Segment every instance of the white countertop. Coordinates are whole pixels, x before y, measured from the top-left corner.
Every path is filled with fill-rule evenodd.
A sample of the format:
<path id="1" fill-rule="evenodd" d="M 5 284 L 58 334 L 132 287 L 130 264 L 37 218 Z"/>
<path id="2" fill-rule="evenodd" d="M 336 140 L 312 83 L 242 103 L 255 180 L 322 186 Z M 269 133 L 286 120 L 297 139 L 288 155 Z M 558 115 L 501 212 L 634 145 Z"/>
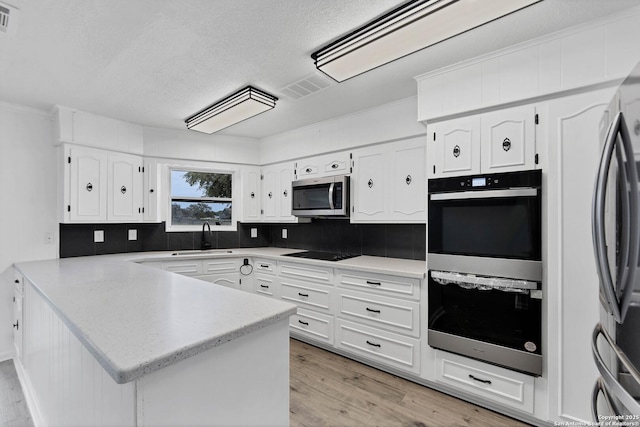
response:
<path id="1" fill-rule="evenodd" d="M 125 383 L 286 318 L 296 312 L 296 305 L 220 286 L 215 286 L 203 281 L 124 261 L 120 257 L 96 256 L 19 263 L 14 266 L 30 281 L 72 332 L 79 339 L 117 383 Z"/>
<path id="2" fill-rule="evenodd" d="M 192 259 L 218 257 L 254 257 L 309 264 L 344 269 L 353 269 L 375 273 L 395 275 L 423 279 L 426 275 L 426 262 L 422 260 L 413 260 L 363 255 L 339 261 L 329 261 L 283 256 L 287 254 L 304 251 L 304 249 L 281 248 L 271 247 L 259 247 L 255 248 L 221 249 L 202 251 L 195 250 L 191 251 L 179 251 L 145 252 L 110 255 L 109 256 L 136 262 L 152 261 L 156 260 L 161 261 L 185 259 Z"/>
<path id="3" fill-rule="evenodd" d="M 146 252 L 72 258 L 19 263 L 15 266 L 35 287 L 67 326 L 94 356 L 117 383 L 125 383 L 286 318 L 296 312 L 296 305 L 233 289 L 137 264 L 140 262 L 219 257 L 243 257 L 264 258 L 418 278 L 425 278 L 426 262 L 420 261 L 368 256 L 360 256 L 340 261 L 326 261 L 282 256 L 302 250 L 278 248 L 243 248 L 226 250 Z"/>

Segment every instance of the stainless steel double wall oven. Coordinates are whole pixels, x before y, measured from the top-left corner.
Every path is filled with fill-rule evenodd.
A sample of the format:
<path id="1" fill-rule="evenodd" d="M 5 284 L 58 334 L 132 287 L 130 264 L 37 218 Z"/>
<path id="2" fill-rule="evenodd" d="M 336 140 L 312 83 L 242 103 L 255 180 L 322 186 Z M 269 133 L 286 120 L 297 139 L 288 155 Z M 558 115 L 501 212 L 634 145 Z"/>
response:
<path id="1" fill-rule="evenodd" d="M 430 346 L 460 354 L 533 375 L 542 375 L 541 313 L 542 304 L 541 215 L 541 170 L 526 171 L 429 180 L 428 265 L 429 269 L 428 286 L 428 342 Z"/>

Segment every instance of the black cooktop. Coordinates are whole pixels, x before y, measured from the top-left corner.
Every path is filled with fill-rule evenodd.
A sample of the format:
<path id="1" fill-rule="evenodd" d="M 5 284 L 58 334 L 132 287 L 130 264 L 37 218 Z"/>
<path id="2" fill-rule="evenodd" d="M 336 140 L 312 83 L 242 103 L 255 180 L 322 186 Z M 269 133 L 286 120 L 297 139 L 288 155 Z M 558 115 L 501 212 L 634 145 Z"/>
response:
<path id="1" fill-rule="evenodd" d="M 347 259 L 358 256 L 358 255 L 349 254 L 345 253 L 338 253 L 315 251 L 304 251 L 302 252 L 297 252 L 283 255 L 286 256 L 314 259 L 320 260 L 333 261 L 338 261 Z"/>

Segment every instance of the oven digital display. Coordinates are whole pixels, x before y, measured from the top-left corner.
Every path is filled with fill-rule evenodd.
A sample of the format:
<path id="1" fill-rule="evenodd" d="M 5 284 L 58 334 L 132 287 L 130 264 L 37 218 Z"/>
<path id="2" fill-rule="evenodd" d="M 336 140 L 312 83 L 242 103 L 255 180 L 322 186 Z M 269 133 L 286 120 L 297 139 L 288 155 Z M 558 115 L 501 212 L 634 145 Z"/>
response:
<path id="1" fill-rule="evenodd" d="M 486 186 L 486 179 L 487 178 L 483 177 L 472 178 L 472 187 L 481 187 Z"/>

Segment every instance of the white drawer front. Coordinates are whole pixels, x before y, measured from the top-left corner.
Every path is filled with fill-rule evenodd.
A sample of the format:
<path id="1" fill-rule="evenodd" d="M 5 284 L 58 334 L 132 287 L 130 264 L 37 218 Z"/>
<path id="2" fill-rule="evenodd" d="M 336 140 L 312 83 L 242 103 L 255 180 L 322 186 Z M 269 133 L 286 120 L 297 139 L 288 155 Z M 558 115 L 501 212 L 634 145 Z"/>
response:
<path id="1" fill-rule="evenodd" d="M 331 295 L 332 287 L 294 281 L 285 278 L 280 280 L 280 290 L 282 299 L 309 308 L 317 309 L 326 311 L 330 311 L 331 307 Z"/>
<path id="2" fill-rule="evenodd" d="M 333 268 L 326 268 L 318 266 L 314 266 L 299 264 L 280 263 L 280 276 L 285 277 L 289 277 L 301 280 L 310 280 L 318 283 L 333 284 Z"/>
<path id="3" fill-rule="evenodd" d="M 334 321 L 333 316 L 306 310 L 299 308 L 297 314 L 290 316 L 290 324 L 291 332 L 295 334 L 300 334 L 309 338 L 333 345 L 334 341 Z"/>
<path id="4" fill-rule="evenodd" d="M 241 259 L 204 259 L 203 262 L 203 274 L 233 273 L 238 272 L 241 264 Z"/>
<path id="5" fill-rule="evenodd" d="M 184 260 L 182 261 L 172 261 L 165 263 L 165 267 L 166 271 L 168 271 L 183 275 L 191 276 L 198 275 L 202 274 L 202 260 Z"/>
<path id="6" fill-rule="evenodd" d="M 256 275 L 256 293 L 272 297 L 277 297 L 277 286 L 278 282 L 276 277 L 274 276 Z"/>
<path id="7" fill-rule="evenodd" d="M 240 273 L 227 273 L 225 274 L 214 274 L 198 276 L 197 278 L 201 279 L 214 284 L 225 286 L 230 288 L 239 289 L 239 285 Z"/>
<path id="8" fill-rule="evenodd" d="M 336 333 L 336 343 L 339 348 L 349 351 L 378 362 L 417 374 L 419 374 L 420 346 L 420 341 L 416 339 L 345 321 L 341 319 L 336 319 L 337 324 Z"/>
<path id="9" fill-rule="evenodd" d="M 338 271 L 338 282 L 339 286 L 358 290 L 375 292 L 384 295 L 403 297 L 419 300 L 420 290 L 420 280 L 418 279 L 395 276 L 371 274 L 347 271 Z"/>
<path id="10" fill-rule="evenodd" d="M 260 259 L 256 259 L 255 262 L 254 267 L 256 272 L 261 272 L 275 274 L 276 270 L 276 262 L 271 260 Z"/>
<path id="11" fill-rule="evenodd" d="M 384 328 L 391 331 L 410 335 L 415 337 L 419 337 L 419 331 L 420 307 L 417 302 L 398 299 L 349 291 L 340 291 L 338 295 L 337 307 L 340 316 L 347 317 L 357 321 L 364 322 L 372 326 Z"/>
<path id="12" fill-rule="evenodd" d="M 436 357 L 436 376 L 437 380 L 455 387 L 510 406 L 532 413 L 533 409 L 534 378 L 530 376 L 456 355 L 438 351 Z"/>

